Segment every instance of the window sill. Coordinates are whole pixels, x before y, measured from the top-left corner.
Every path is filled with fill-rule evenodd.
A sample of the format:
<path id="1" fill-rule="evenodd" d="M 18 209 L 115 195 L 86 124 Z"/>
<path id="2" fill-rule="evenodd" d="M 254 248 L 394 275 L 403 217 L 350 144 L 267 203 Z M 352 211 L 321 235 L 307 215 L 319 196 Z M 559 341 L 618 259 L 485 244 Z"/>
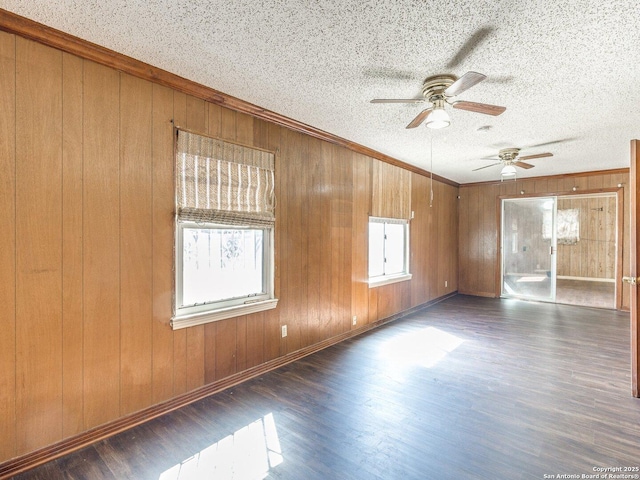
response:
<path id="1" fill-rule="evenodd" d="M 263 311 L 276 308 L 278 299 L 271 299 L 263 301 L 247 304 L 239 305 L 222 309 L 194 314 L 174 316 L 171 320 L 170 324 L 173 330 L 185 328 L 217 321 L 225 319 Z"/>
<path id="2" fill-rule="evenodd" d="M 382 277 L 378 277 L 374 279 L 370 279 L 368 282 L 369 288 L 373 288 L 385 285 L 406 281 L 412 279 L 412 274 L 401 274 L 403 275 L 388 276 Z"/>

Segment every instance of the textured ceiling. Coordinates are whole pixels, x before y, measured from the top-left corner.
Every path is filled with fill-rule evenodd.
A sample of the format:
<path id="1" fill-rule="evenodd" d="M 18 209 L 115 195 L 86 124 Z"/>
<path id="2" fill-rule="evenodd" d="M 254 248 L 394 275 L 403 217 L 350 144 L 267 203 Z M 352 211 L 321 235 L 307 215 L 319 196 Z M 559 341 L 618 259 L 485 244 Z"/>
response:
<path id="1" fill-rule="evenodd" d="M 518 171 L 518 178 L 625 167 L 629 165 L 629 140 L 640 137 L 640 11 L 636 0 L 510 0 L 471 0 L 451 2 L 372 0 L 367 1 L 305 0 L 0 0 L 0 7 L 352 141 L 430 171 L 450 179 L 462 183 L 499 179 L 500 166 L 474 171 L 504 147 L 522 147 L 521 156 L 549 151 L 555 156 L 530 161 L 536 168 Z M 452 126 L 442 130 L 404 128 L 426 105 L 414 104 L 370 104 L 372 98 L 419 98 L 423 79 L 434 74 L 453 74 L 459 76 L 471 70 L 486 74 L 488 78 L 455 99 L 507 106 L 505 114 L 495 117 L 451 108 Z"/>

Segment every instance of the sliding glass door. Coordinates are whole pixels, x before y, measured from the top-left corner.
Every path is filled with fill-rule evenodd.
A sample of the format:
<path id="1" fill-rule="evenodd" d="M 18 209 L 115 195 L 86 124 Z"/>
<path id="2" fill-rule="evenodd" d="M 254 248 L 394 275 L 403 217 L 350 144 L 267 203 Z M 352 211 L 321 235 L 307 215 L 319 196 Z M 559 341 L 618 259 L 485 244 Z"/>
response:
<path id="1" fill-rule="evenodd" d="M 555 302 L 556 272 L 556 231 L 555 227 L 556 209 L 556 197 L 537 197 L 533 198 L 502 199 L 502 296 Z"/>

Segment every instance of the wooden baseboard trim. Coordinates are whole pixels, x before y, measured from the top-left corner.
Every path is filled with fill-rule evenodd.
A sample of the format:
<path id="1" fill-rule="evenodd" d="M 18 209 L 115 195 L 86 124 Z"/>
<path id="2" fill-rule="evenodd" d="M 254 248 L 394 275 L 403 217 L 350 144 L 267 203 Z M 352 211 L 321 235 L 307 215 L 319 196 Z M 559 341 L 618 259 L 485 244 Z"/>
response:
<path id="1" fill-rule="evenodd" d="M 462 295 L 476 296 L 481 297 L 495 298 L 499 298 L 500 297 L 495 294 L 495 292 L 490 292 L 470 291 L 459 291 L 458 293 Z"/>
<path id="2" fill-rule="evenodd" d="M 94 428 L 82 433 L 0 464 L 0 479 L 3 480 L 83 448 L 103 439 L 107 438 L 209 396 L 217 393 L 334 345 L 343 341 L 397 320 L 415 312 L 422 310 L 442 301 L 457 295 L 456 291 L 451 293 L 378 321 L 357 328 L 249 369 L 238 373 L 161 403 Z"/>

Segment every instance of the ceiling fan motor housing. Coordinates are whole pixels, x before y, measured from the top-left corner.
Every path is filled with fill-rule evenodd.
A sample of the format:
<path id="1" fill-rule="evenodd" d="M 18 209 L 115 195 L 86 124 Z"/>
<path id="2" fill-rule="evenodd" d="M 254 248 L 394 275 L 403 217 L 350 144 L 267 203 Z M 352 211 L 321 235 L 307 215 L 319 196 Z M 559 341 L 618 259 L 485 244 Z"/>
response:
<path id="1" fill-rule="evenodd" d="M 501 160 L 509 164 L 515 162 L 519 154 L 520 150 L 519 148 L 506 148 L 500 150 L 498 155 Z"/>
<path id="2" fill-rule="evenodd" d="M 433 103 L 437 101 L 444 101 L 446 97 L 444 91 L 456 81 L 457 77 L 450 75 L 440 75 L 427 78 L 424 82 L 422 92 L 425 99 Z"/>

